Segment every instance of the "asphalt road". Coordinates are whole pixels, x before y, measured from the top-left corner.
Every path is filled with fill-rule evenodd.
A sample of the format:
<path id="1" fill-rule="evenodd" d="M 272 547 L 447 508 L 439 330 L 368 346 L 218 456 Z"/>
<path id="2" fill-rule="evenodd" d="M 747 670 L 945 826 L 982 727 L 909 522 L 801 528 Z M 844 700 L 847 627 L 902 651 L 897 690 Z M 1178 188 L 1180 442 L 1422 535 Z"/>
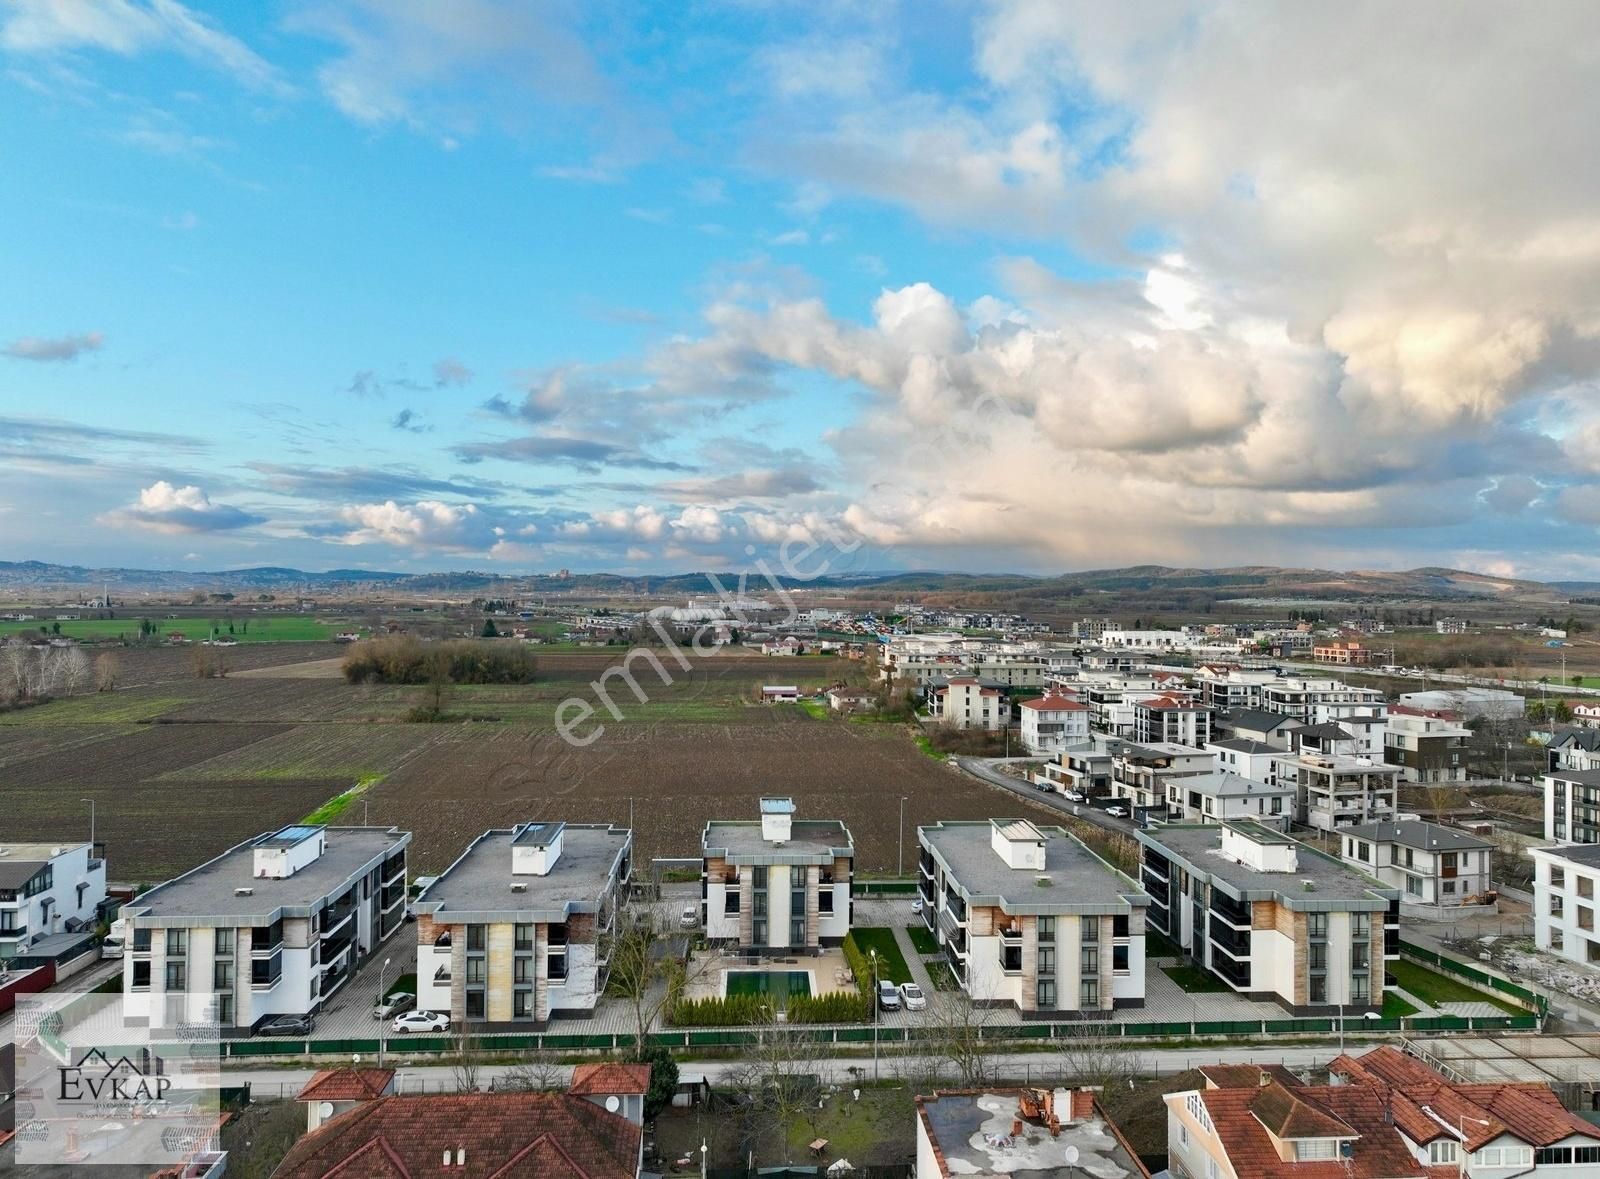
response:
<path id="1" fill-rule="evenodd" d="M 1089 805 L 1072 803 L 1063 796 L 1052 791 L 1047 792 L 992 768 L 983 758 L 955 757 L 953 761 L 965 773 L 989 785 L 1005 790 L 1113 832 L 1129 834 L 1137 828 L 1131 820 L 1119 819 Z"/>
<path id="2" fill-rule="evenodd" d="M 1340 1053 L 1337 1043 L 1311 1046 L 1257 1046 L 1146 1050 L 1140 1052 L 1142 1071 L 1168 1075 L 1203 1065 L 1219 1063 L 1281 1063 L 1297 1070 L 1324 1065 Z M 292 1097 L 316 1072 L 308 1068 L 266 1069 L 256 1066 L 224 1070 L 227 1085 L 251 1084 L 254 1097 L 265 1099 L 281 1096 Z M 1048 1051 L 997 1054 L 993 1059 L 999 1081 L 1025 1082 L 1059 1076 L 1067 1066 L 1060 1053 Z M 398 1069 L 397 1085 L 402 1093 L 452 1091 L 455 1077 L 447 1065 L 400 1066 L 392 1053 L 388 1063 Z M 874 1062 L 869 1055 L 818 1060 L 813 1069 L 825 1082 L 844 1085 L 856 1075 L 872 1076 Z M 748 1062 L 724 1059 L 699 1062 L 679 1060 L 681 1077 L 703 1075 L 713 1086 L 737 1082 Z M 893 1078 L 906 1056 L 885 1052 L 877 1064 L 880 1078 Z M 516 1065 L 485 1065 L 478 1070 L 478 1084 L 483 1088 Z M 570 1065 L 560 1068 L 561 1084 L 570 1082 Z M 1361 1047 L 1352 1036 L 1352 1049 Z"/>
<path id="3" fill-rule="evenodd" d="M 1533 691 L 1548 690 L 1551 694 L 1570 695 L 1600 695 L 1600 688 L 1585 686 L 1542 684 L 1537 680 L 1500 679 L 1482 676 L 1440 672 L 1429 670 L 1425 676 L 1398 677 L 1414 679 L 1417 691 L 1456 684 L 1499 689 Z M 1379 667 L 1348 667 L 1337 665 L 1291 661 L 1275 661 L 1277 665 L 1289 670 L 1325 676 L 1353 675 L 1385 675 Z"/>

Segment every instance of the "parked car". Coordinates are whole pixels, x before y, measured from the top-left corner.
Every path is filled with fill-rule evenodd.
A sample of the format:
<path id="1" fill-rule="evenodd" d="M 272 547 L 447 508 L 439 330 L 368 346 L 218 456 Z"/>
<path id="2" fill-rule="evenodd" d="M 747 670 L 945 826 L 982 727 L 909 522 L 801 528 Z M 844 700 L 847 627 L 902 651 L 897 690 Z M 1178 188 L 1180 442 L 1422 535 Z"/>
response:
<path id="1" fill-rule="evenodd" d="M 1126 808 L 1119 806 L 1107 807 L 1105 812 L 1107 815 L 1120 818 L 1125 818 L 1130 814 Z"/>
<path id="2" fill-rule="evenodd" d="M 450 1017 L 443 1013 L 427 1011 L 415 1011 L 399 1015 L 394 1020 L 392 1026 L 394 1032 L 403 1034 L 415 1032 L 442 1032 L 448 1030 L 450 1023 Z"/>
<path id="3" fill-rule="evenodd" d="M 683 908 L 680 917 L 680 928 L 691 929 L 697 927 L 699 923 L 699 906 L 689 905 Z"/>
<path id="4" fill-rule="evenodd" d="M 314 1019 L 310 1014 L 292 1015 L 279 1016 L 269 1019 L 257 1029 L 257 1034 L 265 1036 L 309 1036 L 314 1028 Z"/>
<path id="5" fill-rule="evenodd" d="M 415 995 L 407 992 L 393 992 L 378 1004 L 373 1010 L 373 1018 L 377 1020 L 392 1018 L 415 1007 L 417 999 Z"/>
<path id="6" fill-rule="evenodd" d="M 913 982 L 908 982 L 899 987 L 901 1002 L 906 1010 L 923 1010 L 926 1006 L 926 998 L 919 985 Z"/>
<path id="7" fill-rule="evenodd" d="M 1070 802 L 1081 803 L 1086 801 L 1084 794 L 1077 791 L 1067 791 L 1065 796 Z"/>
<path id="8" fill-rule="evenodd" d="M 1042 780 L 1034 783 L 1036 789 L 1042 792 L 1053 792 L 1054 788 L 1053 784 L 1047 780 Z"/>
<path id="9" fill-rule="evenodd" d="M 878 985 L 878 1004 L 881 1010 L 888 1011 L 898 1011 L 902 1007 L 900 994 L 895 984 L 887 981 L 880 981 Z"/>
<path id="10" fill-rule="evenodd" d="M 924 901 L 919 895 L 911 901 L 911 911 L 914 915 L 923 913 Z"/>

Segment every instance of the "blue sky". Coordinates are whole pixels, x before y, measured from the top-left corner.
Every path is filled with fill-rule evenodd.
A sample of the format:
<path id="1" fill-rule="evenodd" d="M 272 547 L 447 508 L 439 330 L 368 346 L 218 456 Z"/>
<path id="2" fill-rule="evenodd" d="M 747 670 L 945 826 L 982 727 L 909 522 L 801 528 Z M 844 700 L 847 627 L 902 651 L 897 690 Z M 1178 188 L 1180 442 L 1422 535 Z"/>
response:
<path id="1" fill-rule="evenodd" d="M 681 5 L 309 0 L 251 6 L 128 0 L 89 5 L 0 0 L 0 261 L 0 556 L 104 565 L 666 570 L 733 567 L 787 543 L 831 543 L 859 567 L 1057 571 L 1141 561 L 1396 567 L 1438 562 L 1522 575 L 1600 576 L 1593 543 L 1600 512 L 1595 116 L 1583 63 L 1597 36 L 1592 9 L 1554 6 L 1513 29 L 1493 6 L 1462 6 L 1444 26 L 1359 5 L 1352 20 L 1264 7 L 1191 5 L 1117 13 L 1102 5 L 708 2 Z"/>

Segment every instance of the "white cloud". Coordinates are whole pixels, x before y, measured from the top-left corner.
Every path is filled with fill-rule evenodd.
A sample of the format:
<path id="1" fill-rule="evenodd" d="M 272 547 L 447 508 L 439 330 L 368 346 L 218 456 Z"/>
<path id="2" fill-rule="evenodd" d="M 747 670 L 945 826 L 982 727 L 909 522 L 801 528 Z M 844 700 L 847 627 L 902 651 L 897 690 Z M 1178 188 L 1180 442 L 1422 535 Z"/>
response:
<path id="1" fill-rule="evenodd" d="M 285 95 L 293 91 L 275 68 L 238 39 L 175 0 L 150 0 L 142 4 L 129 0 L 10 0 L 9 13 L 0 27 L 0 47 L 23 53 L 92 48 L 127 56 L 158 49 L 174 51 L 231 76 L 251 88 Z"/>
<path id="2" fill-rule="evenodd" d="M 100 517 L 99 522 L 115 528 L 127 527 L 169 534 L 189 534 L 231 531 L 263 522 L 264 518 L 228 505 L 213 503 L 202 489 L 192 485 L 177 487 L 167 481 L 159 481 L 142 490 L 135 504 L 114 510 Z"/>
<path id="3" fill-rule="evenodd" d="M 385 544 L 401 548 L 437 552 L 486 552 L 499 542 L 494 521 L 474 504 L 449 504 L 441 501 L 425 500 L 406 505 L 390 500 L 384 502 L 347 505 L 338 512 L 343 527 L 334 533 L 338 542 L 349 545 Z"/>
<path id="4" fill-rule="evenodd" d="M 13 341 L 4 348 L 4 355 L 10 358 L 43 362 L 60 361 L 71 361 L 86 353 L 97 351 L 104 345 L 104 335 L 99 332 L 89 332 L 57 337 L 23 337 Z"/>

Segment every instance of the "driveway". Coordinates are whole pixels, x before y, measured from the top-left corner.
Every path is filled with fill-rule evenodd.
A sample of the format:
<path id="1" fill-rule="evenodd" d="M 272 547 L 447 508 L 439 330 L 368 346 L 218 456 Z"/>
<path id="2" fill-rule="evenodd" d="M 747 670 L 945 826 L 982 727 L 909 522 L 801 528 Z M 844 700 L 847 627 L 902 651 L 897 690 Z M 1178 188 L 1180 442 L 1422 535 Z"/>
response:
<path id="1" fill-rule="evenodd" d="M 1112 832 L 1129 835 L 1138 828 L 1131 821 L 1117 818 L 1089 805 L 1073 803 L 1053 791 L 1041 791 L 1032 785 L 993 768 L 986 759 L 967 757 L 954 757 L 953 761 L 961 770 L 987 784 L 1013 793 Z"/>

